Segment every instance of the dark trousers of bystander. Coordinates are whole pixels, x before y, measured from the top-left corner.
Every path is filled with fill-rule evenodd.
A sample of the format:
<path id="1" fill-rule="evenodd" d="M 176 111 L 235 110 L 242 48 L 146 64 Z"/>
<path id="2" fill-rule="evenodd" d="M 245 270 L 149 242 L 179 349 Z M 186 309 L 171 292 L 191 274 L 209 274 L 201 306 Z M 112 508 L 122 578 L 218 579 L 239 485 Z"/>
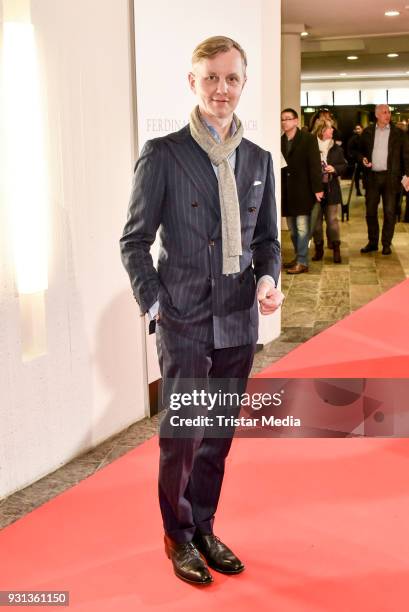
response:
<path id="1" fill-rule="evenodd" d="M 378 206 L 382 197 L 383 213 L 384 218 L 383 223 L 381 240 L 384 247 L 389 247 L 392 241 L 394 232 L 396 213 L 396 190 L 393 186 L 390 176 L 388 172 L 372 172 L 368 172 L 366 196 L 366 218 L 368 230 L 368 242 L 373 246 L 378 246 L 379 236 Z"/>

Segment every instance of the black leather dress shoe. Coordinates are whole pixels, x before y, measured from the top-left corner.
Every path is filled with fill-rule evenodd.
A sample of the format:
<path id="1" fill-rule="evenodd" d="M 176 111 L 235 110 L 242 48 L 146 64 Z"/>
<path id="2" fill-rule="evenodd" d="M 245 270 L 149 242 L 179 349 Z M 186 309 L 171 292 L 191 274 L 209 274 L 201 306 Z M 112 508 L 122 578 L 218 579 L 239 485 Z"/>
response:
<path id="1" fill-rule="evenodd" d="M 211 568 L 225 574 L 237 574 L 243 571 L 245 568 L 244 564 L 234 554 L 229 548 L 220 541 L 220 539 L 212 534 L 204 535 L 197 532 L 193 540 L 197 548 L 203 555 Z"/>
<path id="2" fill-rule="evenodd" d="M 362 253 L 366 253 L 374 251 L 378 251 L 378 247 L 379 246 L 368 243 L 365 247 L 361 248 L 360 251 Z"/>
<path id="3" fill-rule="evenodd" d="M 390 255 L 392 252 L 390 247 L 388 246 L 383 246 L 382 253 L 384 255 Z"/>
<path id="4" fill-rule="evenodd" d="M 165 550 L 168 557 L 172 561 L 175 574 L 181 579 L 192 584 L 203 585 L 209 585 L 213 580 L 212 576 L 195 545 L 191 542 L 185 543 L 176 543 L 172 539 L 165 535 Z"/>

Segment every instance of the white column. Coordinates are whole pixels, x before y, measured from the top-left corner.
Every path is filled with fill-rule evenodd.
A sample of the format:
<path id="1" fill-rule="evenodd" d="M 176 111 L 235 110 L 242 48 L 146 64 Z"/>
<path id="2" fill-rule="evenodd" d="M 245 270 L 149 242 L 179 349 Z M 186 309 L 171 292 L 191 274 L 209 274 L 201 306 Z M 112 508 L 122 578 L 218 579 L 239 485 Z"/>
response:
<path id="1" fill-rule="evenodd" d="M 304 24 L 283 24 L 281 40 L 282 45 L 281 54 L 281 82 L 282 86 L 281 93 L 281 109 L 288 107 L 294 108 L 300 115 L 301 66 L 301 32 L 305 30 Z"/>

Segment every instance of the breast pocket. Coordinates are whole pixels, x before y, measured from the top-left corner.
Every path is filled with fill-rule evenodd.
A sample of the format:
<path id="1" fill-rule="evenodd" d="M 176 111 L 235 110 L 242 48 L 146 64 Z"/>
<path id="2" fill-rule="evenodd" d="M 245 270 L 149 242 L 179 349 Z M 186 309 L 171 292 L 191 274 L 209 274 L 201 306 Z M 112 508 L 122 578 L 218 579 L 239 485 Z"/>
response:
<path id="1" fill-rule="evenodd" d="M 241 206 L 241 216 L 242 228 L 245 232 L 254 229 L 257 221 L 258 215 L 262 200 L 264 186 L 263 182 L 259 180 L 255 180 L 251 185 Z"/>

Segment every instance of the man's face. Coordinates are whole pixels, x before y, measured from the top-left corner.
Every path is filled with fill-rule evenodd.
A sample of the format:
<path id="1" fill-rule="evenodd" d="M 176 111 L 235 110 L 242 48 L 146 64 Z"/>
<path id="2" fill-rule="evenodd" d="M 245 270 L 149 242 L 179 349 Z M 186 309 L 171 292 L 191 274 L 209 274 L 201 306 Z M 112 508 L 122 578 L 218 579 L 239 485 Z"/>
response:
<path id="1" fill-rule="evenodd" d="M 284 133 L 288 133 L 295 129 L 294 128 L 298 127 L 299 122 L 298 118 L 295 118 L 291 112 L 283 112 L 281 115 L 281 124 L 282 130 Z"/>
<path id="2" fill-rule="evenodd" d="M 361 135 L 363 130 L 361 126 L 359 125 L 357 125 L 354 130 L 357 135 Z"/>
<path id="3" fill-rule="evenodd" d="M 386 125 L 391 122 L 390 121 L 391 117 L 391 112 L 388 105 L 379 105 L 376 110 L 375 115 L 379 124 L 382 125 Z"/>
<path id="4" fill-rule="evenodd" d="M 209 118 L 227 119 L 231 117 L 239 101 L 246 79 L 241 55 L 237 49 L 233 48 L 228 51 L 220 53 L 212 58 L 206 58 L 195 64 L 192 71 L 189 75 L 189 83 L 192 90 L 197 95 L 199 107 L 203 115 Z"/>

